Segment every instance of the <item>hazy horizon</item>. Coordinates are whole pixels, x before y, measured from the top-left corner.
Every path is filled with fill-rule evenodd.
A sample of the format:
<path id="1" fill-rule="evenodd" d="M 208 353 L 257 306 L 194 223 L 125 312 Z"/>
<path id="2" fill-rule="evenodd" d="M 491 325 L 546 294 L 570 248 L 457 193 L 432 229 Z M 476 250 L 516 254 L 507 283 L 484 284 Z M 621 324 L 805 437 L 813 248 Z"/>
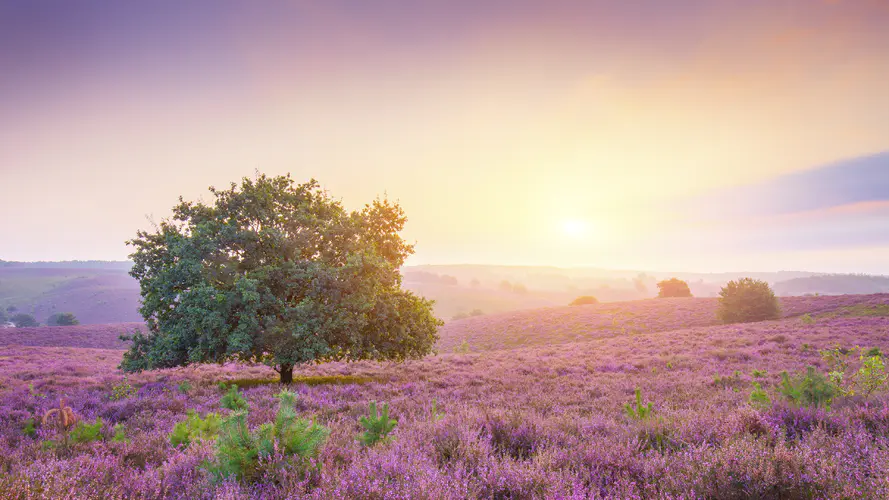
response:
<path id="1" fill-rule="evenodd" d="M 157 2 L 139 5 L 77 0 L 47 4 L 12 0 L 0 8 L 0 143 L 0 209 L 4 217 L 0 259 L 18 261 L 57 260 L 124 260 L 131 251 L 123 242 L 168 213 L 179 197 L 209 200 L 208 185 L 223 186 L 255 173 L 290 174 L 299 182 L 314 178 L 351 209 L 383 194 L 400 201 L 409 219 L 403 236 L 418 243 L 409 265 L 461 263 L 702 272 L 779 271 L 889 273 L 889 23 L 889 3 L 875 0 L 708 1 L 595 1 L 365 2 L 350 0 L 244 3 L 227 1 Z"/>

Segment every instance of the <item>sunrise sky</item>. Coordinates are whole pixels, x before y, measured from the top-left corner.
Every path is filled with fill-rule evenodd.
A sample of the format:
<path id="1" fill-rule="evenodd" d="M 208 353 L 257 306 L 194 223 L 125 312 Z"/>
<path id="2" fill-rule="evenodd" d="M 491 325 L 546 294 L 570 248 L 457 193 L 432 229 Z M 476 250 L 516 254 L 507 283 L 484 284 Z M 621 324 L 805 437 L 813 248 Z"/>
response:
<path id="1" fill-rule="evenodd" d="M 0 260 L 125 259 L 129 252 L 123 241 L 167 214 L 179 197 L 208 199 L 207 186 L 222 186 L 258 170 L 271 174 L 290 172 L 299 181 L 314 177 L 348 207 L 357 208 L 382 192 L 401 202 L 410 220 L 404 236 L 418 244 L 410 263 L 496 263 L 691 271 L 794 270 L 889 273 L 889 0 L 537 0 L 410 1 L 338 0 L 261 2 L 224 0 L 124 2 L 0 0 Z"/>

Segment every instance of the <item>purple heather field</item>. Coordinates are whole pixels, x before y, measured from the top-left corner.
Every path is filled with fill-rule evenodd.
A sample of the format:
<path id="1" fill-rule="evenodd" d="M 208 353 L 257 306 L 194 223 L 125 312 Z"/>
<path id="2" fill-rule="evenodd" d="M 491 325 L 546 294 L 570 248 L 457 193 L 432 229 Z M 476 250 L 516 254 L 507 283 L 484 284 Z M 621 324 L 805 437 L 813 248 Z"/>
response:
<path id="1" fill-rule="evenodd" d="M 265 366 L 208 365 L 141 373 L 127 378 L 134 390 L 112 397 L 125 379 L 117 367 L 125 346 L 116 336 L 136 324 L 0 330 L 0 498 L 369 498 L 716 498 L 889 498 L 889 395 L 838 397 L 829 410 L 792 406 L 777 391 L 782 372 L 800 373 L 810 366 L 823 373 L 829 370 L 819 351 L 836 346 L 889 349 L 889 295 L 782 298 L 783 320 L 719 326 L 715 317 L 716 302 L 709 299 L 660 299 L 518 312 L 455 321 L 442 328 L 438 355 L 402 363 L 331 363 L 301 368 L 296 372 L 297 413 L 331 429 L 326 443 L 307 473 L 296 474 L 275 454 L 261 463 L 259 481 L 214 480 L 204 467 L 215 455 L 211 440 L 175 447 L 168 438 L 175 424 L 186 419 L 186 411 L 229 413 L 220 406 L 222 380 L 239 384 L 250 406 L 248 425 L 253 429 L 276 418 L 277 373 Z M 44 446 L 58 435 L 52 425 L 39 425 L 40 418 L 62 400 L 81 421 L 103 420 L 102 439 L 61 447 Z M 357 439 L 360 418 L 371 401 L 387 402 L 398 423 L 389 442 L 366 448 Z M 638 387 L 655 418 L 633 419 L 624 411 Z M 773 401 L 769 406 L 753 405 L 749 399 L 755 381 Z M 126 440 L 111 440 L 116 423 L 125 431 Z M 32 433 L 25 431 L 29 418 L 39 423 Z"/>

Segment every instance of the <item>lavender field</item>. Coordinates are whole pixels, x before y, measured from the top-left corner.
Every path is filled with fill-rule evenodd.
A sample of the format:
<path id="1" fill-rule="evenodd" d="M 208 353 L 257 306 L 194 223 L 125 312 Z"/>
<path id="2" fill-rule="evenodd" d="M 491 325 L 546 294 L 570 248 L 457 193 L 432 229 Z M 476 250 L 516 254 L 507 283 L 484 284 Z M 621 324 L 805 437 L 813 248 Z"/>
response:
<path id="1" fill-rule="evenodd" d="M 817 498 L 889 498 L 889 398 L 882 390 L 835 399 L 829 409 L 792 404 L 778 392 L 784 370 L 792 376 L 812 366 L 821 373 L 830 369 L 820 352 L 836 346 L 889 349 L 889 295 L 783 298 L 784 319 L 759 323 L 716 325 L 715 302 L 707 299 L 654 300 L 523 312 L 453 322 L 442 329 L 438 355 L 399 364 L 333 363 L 299 369 L 293 386 L 298 414 L 331 430 L 318 456 L 298 471 L 279 453 L 262 460 L 252 480 L 218 479 L 207 471 L 216 454 L 212 439 L 174 446 L 169 435 L 188 412 L 226 414 L 220 382 L 237 383 L 249 405 L 250 429 L 274 420 L 280 388 L 275 371 L 262 366 L 212 365 L 146 372 L 126 378 L 116 369 L 124 350 L 109 326 L 91 334 L 87 326 L 0 332 L 0 498 Z M 103 422 L 97 439 L 61 444 L 58 427 L 39 420 L 61 402 L 81 422 Z M 370 401 L 386 402 L 398 423 L 388 441 L 365 447 L 357 438 Z M 644 406 L 626 410 L 639 388 Z M 751 399 L 756 383 L 771 403 Z M 647 418 L 636 417 L 649 401 L 653 413 Z"/>

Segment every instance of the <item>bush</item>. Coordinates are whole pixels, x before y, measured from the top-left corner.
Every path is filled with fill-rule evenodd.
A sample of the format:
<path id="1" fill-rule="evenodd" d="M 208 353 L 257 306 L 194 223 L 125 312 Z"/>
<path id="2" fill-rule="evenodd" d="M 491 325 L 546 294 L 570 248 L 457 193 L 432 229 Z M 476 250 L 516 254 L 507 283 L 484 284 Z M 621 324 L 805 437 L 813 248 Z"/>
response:
<path id="1" fill-rule="evenodd" d="M 70 434 L 70 439 L 75 443 L 85 443 L 98 441 L 102 440 L 102 432 L 103 422 L 101 418 L 97 417 L 92 425 L 79 420 Z"/>
<path id="2" fill-rule="evenodd" d="M 717 318 L 724 323 L 753 322 L 781 318 L 781 310 L 777 299 L 769 285 L 764 281 L 744 278 L 739 280 L 729 282 L 721 289 L 717 312 Z"/>
<path id="3" fill-rule="evenodd" d="M 187 380 L 178 384 L 177 389 L 179 393 L 186 394 L 192 389 L 192 384 L 188 381 Z"/>
<path id="4" fill-rule="evenodd" d="M 677 278 L 671 278 L 671 279 L 658 282 L 657 286 L 659 290 L 658 298 L 672 298 L 670 297 L 683 298 L 692 297 L 692 294 L 686 281 L 681 280 Z"/>
<path id="5" fill-rule="evenodd" d="M 251 432 L 247 425 L 247 410 L 242 410 L 234 413 L 223 421 L 220 434 L 216 444 L 216 461 L 207 465 L 211 473 L 217 479 L 232 477 L 253 482 L 261 477 L 260 465 L 262 461 L 277 455 L 285 457 L 296 467 L 298 473 L 303 473 L 307 470 L 312 458 L 316 458 L 330 432 L 327 428 L 297 417 L 295 410 L 295 394 L 285 390 L 278 394 L 279 406 L 275 422 L 261 425 L 257 431 Z"/>
<path id="6" fill-rule="evenodd" d="M 825 375 L 817 372 L 813 366 L 808 366 L 805 375 L 799 375 L 792 380 L 786 372 L 781 373 L 782 381 L 778 388 L 779 392 L 789 401 L 795 405 L 800 406 L 830 409 L 831 402 L 839 393 L 838 388 Z"/>
<path id="7" fill-rule="evenodd" d="M 382 406 L 382 411 L 378 413 L 376 402 L 369 403 L 369 415 L 360 417 L 359 423 L 366 430 L 357 438 L 367 447 L 373 446 L 379 442 L 385 442 L 389 439 L 388 435 L 395 427 L 398 423 L 396 419 L 389 419 L 388 410 L 388 404 L 384 403 Z"/>
<path id="8" fill-rule="evenodd" d="M 187 447 L 192 443 L 203 440 L 211 440 L 216 438 L 219 433 L 221 422 L 219 415 L 215 413 L 208 413 L 202 418 L 197 413 L 192 410 L 187 410 L 187 420 L 175 424 L 173 430 L 168 437 L 171 444 L 176 447 L 180 446 Z"/>
<path id="9" fill-rule="evenodd" d="M 242 395 L 236 385 L 232 384 L 229 388 L 227 393 L 223 395 L 220 401 L 220 405 L 224 408 L 234 411 L 248 410 L 248 404 L 246 400 Z"/>
<path id="10" fill-rule="evenodd" d="M 137 394 L 137 390 L 128 382 L 128 377 L 125 376 L 123 382 L 114 386 L 111 393 L 109 396 L 109 400 L 114 401 L 118 401 L 131 398 Z"/>
<path id="11" fill-rule="evenodd" d="M 67 312 L 63 313 L 56 313 L 50 316 L 47 320 L 47 325 L 52 326 L 71 326 L 78 325 L 79 322 L 73 313 Z"/>
<path id="12" fill-rule="evenodd" d="M 39 326 L 39 323 L 32 315 L 23 313 L 19 313 L 12 316 L 10 319 L 16 328 L 35 327 Z"/>
<path id="13" fill-rule="evenodd" d="M 27 436 L 32 438 L 36 436 L 35 420 L 32 418 L 26 420 L 23 429 L 23 433 Z"/>
<path id="14" fill-rule="evenodd" d="M 594 305 L 599 303 L 598 299 L 593 296 L 580 296 L 572 301 L 569 305 L 571 306 Z"/>

